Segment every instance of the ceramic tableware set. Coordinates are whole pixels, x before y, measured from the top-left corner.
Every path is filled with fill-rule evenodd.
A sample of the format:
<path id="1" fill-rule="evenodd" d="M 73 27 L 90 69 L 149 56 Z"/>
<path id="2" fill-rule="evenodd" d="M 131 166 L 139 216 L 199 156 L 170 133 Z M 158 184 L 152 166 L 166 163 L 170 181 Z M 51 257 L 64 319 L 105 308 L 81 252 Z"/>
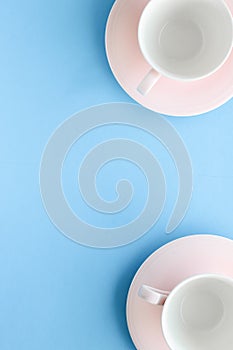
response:
<path id="1" fill-rule="evenodd" d="M 110 66 L 116 78 L 125 91 L 140 104 L 153 111 L 176 116 L 189 116 L 204 113 L 221 105 L 233 96 L 233 26 L 232 22 L 233 4 L 232 0 L 117 0 L 112 9 L 108 20 L 106 32 L 106 50 Z M 146 260 L 137 273 L 130 287 L 127 302 L 127 321 L 131 337 L 138 350 L 206 350 L 233 349 L 233 242 L 225 238 L 209 235 L 195 235 L 176 240 L 159 249 Z"/>
<path id="2" fill-rule="evenodd" d="M 114 202 L 105 202 L 98 195 L 95 185 L 95 177 L 100 167 L 115 158 L 131 159 L 146 174 L 149 191 L 147 202 L 141 214 L 127 225 L 106 229 L 89 224 L 78 218 L 68 204 L 62 188 L 62 167 L 71 146 L 90 131 L 101 126 L 120 124 L 135 127 L 148 133 L 164 146 L 175 163 L 178 174 L 179 188 L 177 199 L 165 232 L 169 233 L 178 227 L 188 208 L 192 192 L 192 168 L 188 153 L 183 142 L 173 126 L 158 113 L 182 117 L 198 115 L 218 107 L 233 97 L 233 0 L 116 0 L 108 18 L 106 29 L 106 53 L 114 76 L 122 87 L 138 104 L 117 103 L 95 106 L 74 115 L 59 126 L 50 139 L 43 154 L 40 170 L 40 182 L 41 194 L 45 208 L 51 220 L 61 232 L 71 239 L 84 245 L 99 248 L 119 247 L 134 241 L 147 232 L 157 221 L 163 209 L 166 195 L 166 183 L 162 169 L 151 152 L 144 145 L 122 138 L 109 140 L 94 147 L 83 161 L 79 171 L 79 184 L 83 198 L 95 211 L 116 213 L 126 208 L 132 197 L 132 188 L 125 180 L 118 182 L 116 190 L 119 198 Z M 128 293 L 126 314 L 129 332 L 137 350 L 233 350 L 233 241 L 222 237 L 201 234 L 182 238 L 169 243 L 153 253 L 143 264 L 135 275 Z"/>

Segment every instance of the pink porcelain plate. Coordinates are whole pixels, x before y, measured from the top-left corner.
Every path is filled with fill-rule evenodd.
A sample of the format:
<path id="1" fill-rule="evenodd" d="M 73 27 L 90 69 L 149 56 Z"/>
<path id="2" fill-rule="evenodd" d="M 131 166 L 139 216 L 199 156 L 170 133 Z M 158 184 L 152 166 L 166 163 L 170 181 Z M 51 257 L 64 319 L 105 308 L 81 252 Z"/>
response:
<path id="1" fill-rule="evenodd" d="M 163 77 L 158 81 L 150 92 L 145 96 L 141 95 L 137 90 L 139 84 L 149 71 L 150 67 L 143 57 L 139 48 L 137 37 L 137 29 L 140 16 L 144 8 L 149 0 L 117 0 L 114 5 L 109 16 L 106 31 L 106 50 L 109 63 L 115 77 L 124 90 L 135 100 L 140 104 L 149 109 L 164 114 L 176 116 L 188 116 L 202 114 L 218 107 L 230 99 L 233 95 L 233 51 L 226 62 L 218 71 L 207 78 L 191 82 L 182 82 Z M 233 0 L 226 0 L 226 2 L 233 15 Z"/>
<path id="2" fill-rule="evenodd" d="M 129 290 L 127 302 L 127 321 L 130 334 L 135 345 L 138 350 L 169 350 L 162 333 L 161 324 L 161 317 L 162 307 L 150 305 L 138 297 L 138 290 L 143 283 L 163 290 L 171 290 L 179 283 L 183 280 L 195 274 L 210 273 L 219 273 L 233 278 L 233 241 L 219 236 L 209 235 L 195 235 L 189 236 L 173 241 L 156 251 L 145 261 L 136 274 Z"/>

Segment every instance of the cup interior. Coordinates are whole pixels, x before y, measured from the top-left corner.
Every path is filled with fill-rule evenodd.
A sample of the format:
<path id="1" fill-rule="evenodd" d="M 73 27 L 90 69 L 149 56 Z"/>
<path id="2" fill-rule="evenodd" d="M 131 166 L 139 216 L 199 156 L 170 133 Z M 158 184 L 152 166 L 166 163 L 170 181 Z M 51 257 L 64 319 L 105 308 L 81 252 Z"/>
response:
<path id="1" fill-rule="evenodd" d="M 210 275 L 206 276 L 203 275 L 192 278 L 182 283 L 173 290 L 165 303 L 162 318 L 162 325 L 165 338 L 168 344 L 172 350 L 218 350 L 220 349 L 229 350 L 233 349 L 233 334 L 232 330 L 233 320 L 233 283 L 231 280 L 221 276 Z"/>
<path id="2" fill-rule="evenodd" d="M 232 17 L 228 9 L 222 0 L 151 0 L 143 11 L 139 24 L 138 31 L 138 39 L 141 50 L 145 58 L 153 68 L 172 78 L 183 79 L 198 79 L 213 73 L 226 59 L 230 53 L 232 47 L 233 33 Z"/>

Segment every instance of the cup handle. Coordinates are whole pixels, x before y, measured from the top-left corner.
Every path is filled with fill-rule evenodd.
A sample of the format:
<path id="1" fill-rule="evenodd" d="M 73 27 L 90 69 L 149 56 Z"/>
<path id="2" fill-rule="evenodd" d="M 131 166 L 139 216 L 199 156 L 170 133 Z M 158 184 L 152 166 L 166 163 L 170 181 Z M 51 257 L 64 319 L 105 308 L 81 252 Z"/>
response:
<path id="1" fill-rule="evenodd" d="M 151 69 L 143 79 L 139 85 L 138 84 L 137 90 L 140 94 L 145 95 L 149 93 L 152 88 L 157 82 L 160 78 L 161 76 L 162 75 L 153 69 Z"/>
<path id="2" fill-rule="evenodd" d="M 138 293 L 139 297 L 140 297 L 147 302 L 154 305 L 163 305 L 165 302 L 170 292 L 157 289 L 151 287 L 147 285 L 142 285 L 139 290 Z"/>

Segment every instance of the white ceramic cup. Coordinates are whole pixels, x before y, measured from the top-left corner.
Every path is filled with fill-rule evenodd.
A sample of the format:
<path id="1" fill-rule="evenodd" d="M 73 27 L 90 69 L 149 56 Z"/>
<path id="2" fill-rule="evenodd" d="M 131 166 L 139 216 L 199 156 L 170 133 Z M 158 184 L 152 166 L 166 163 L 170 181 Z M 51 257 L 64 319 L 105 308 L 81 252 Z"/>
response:
<path id="1" fill-rule="evenodd" d="M 138 292 L 139 296 L 149 303 L 157 305 L 163 305 L 162 318 L 162 328 L 165 339 L 170 349 L 175 350 L 233 350 L 233 279 L 221 275 L 211 274 L 204 274 L 191 277 L 185 280 L 175 287 L 170 293 L 159 290 L 146 285 L 142 285 Z"/>
<path id="2" fill-rule="evenodd" d="M 151 0 L 144 9 L 139 22 L 138 29 L 138 40 L 141 51 L 144 57 L 152 68 L 140 83 L 137 89 L 143 95 L 147 94 L 162 75 L 172 79 L 187 81 L 201 79 L 215 72 L 226 60 L 231 52 L 233 41 L 233 28 L 232 15 L 223 0 Z"/>

